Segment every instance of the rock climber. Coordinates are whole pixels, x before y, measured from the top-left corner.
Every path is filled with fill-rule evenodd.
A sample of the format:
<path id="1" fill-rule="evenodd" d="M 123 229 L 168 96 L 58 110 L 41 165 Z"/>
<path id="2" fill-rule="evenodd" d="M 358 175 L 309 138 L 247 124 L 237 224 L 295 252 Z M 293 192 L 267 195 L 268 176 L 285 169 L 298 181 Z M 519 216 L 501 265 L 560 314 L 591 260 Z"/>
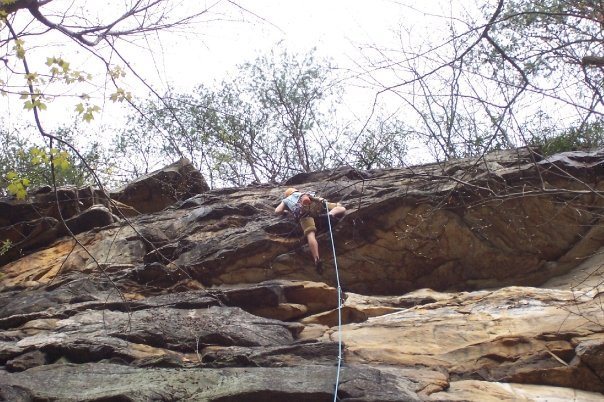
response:
<path id="1" fill-rule="evenodd" d="M 337 222 L 346 213 L 346 208 L 339 203 L 327 202 L 328 214 L 325 213 L 325 201 L 311 192 L 303 192 L 299 191 L 295 188 L 288 188 L 284 193 L 285 197 L 275 209 L 275 214 L 279 215 L 290 214 L 299 222 L 307 239 L 310 251 L 312 255 L 317 273 L 322 274 L 323 271 L 322 262 L 319 255 L 319 249 L 315 234 L 316 230 L 315 218 L 322 219 L 330 219 L 331 222 Z"/>

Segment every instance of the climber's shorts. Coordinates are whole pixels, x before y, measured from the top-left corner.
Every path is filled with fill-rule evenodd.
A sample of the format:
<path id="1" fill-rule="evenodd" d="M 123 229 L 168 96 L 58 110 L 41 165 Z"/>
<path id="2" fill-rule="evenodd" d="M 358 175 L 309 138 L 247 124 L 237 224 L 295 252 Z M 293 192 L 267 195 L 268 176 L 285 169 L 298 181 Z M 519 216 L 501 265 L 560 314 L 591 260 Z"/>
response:
<path id="1" fill-rule="evenodd" d="M 304 217 L 299 219 L 299 221 L 305 236 L 309 234 L 310 232 L 314 232 L 316 231 L 316 227 L 315 222 L 313 217 Z M 328 210 L 331 210 L 337 206 L 341 206 L 341 203 L 337 203 L 327 202 Z"/>

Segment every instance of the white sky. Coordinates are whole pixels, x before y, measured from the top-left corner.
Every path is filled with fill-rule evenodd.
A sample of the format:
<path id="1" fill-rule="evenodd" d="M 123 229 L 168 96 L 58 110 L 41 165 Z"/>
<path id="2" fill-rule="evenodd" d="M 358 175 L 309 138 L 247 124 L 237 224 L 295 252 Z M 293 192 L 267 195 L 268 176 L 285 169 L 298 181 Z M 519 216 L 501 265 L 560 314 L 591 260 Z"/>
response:
<path id="1" fill-rule="evenodd" d="M 158 71 L 150 71 L 154 81 L 164 88 L 171 86 L 177 90 L 185 92 L 197 84 L 218 81 L 234 72 L 236 65 L 255 59 L 259 55 L 267 53 L 278 44 L 292 53 L 305 53 L 315 47 L 318 56 L 331 59 L 337 66 L 345 69 L 356 68 L 355 63 L 359 61 L 361 48 L 369 44 L 392 45 L 396 40 L 394 30 L 401 21 L 401 13 L 406 8 L 390 0 L 374 0 L 370 1 L 354 0 L 309 0 L 302 2 L 271 0 L 238 0 L 241 10 L 226 2 L 222 8 L 226 14 L 233 17 L 233 21 L 215 22 L 200 27 L 199 35 L 172 36 L 162 42 L 162 52 L 155 53 Z M 374 94 L 368 92 L 364 95 L 355 94 L 345 107 L 356 104 L 356 112 L 372 103 Z M 426 3 L 438 4 L 437 0 L 430 0 Z"/>
<path id="2" fill-rule="evenodd" d="M 189 33 L 162 33 L 157 42 L 152 35 L 148 42 L 141 43 L 139 48 L 130 47 L 126 53 L 135 70 L 160 93 L 164 93 L 169 86 L 184 92 L 201 83 L 209 84 L 233 73 L 236 65 L 253 59 L 260 54 L 266 53 L 279 42 L 290 52 L 305 52 L 316 46 L 318 56 L 329 57 L 337 65 L 346 69 L 357 69 L 356 63 L 363 63 L 361 52 L 371 44 L 390 49 L 400 46 L 396 34 L 401 27 L 411 33 L 408 40 L 420 42 L 439 32 L 438 18 L 432 18 L 455 5 L 467 4 L 469 0 L 442 1 L 438 0 L 401 0 L 309 0 L 298 2 L 283 0 L 234 0 L 239 7 L 228 1 L 181 0 L 184 13 L 191 4 L 216 5 L 207 18 L 214 21 L 197 24 Z M 74 67 L 103 76 L 100 70 L 91 70 L 92 57 L 78 47 L 59 45 L 51 49 L 71 60 Z M 54 101 L 42 116 L 51 127 L 67 120 L 78 100 L 71 101 Z M 1 99 L 0 108 L 6 108 L 7 113 L 3 113 L 9 125 L 15 125 L 29 117 L 21 112 L 23 101 L 15 97 Z M 345 102 L 359 115 L 372 104 L 374 91 L 351 90 Z M 111 125 L 123 121 L 124 110 L 105 101 L 102 112 L 96 119 L 94 126 Z M 54 7 L 75 3 L 77 7 L 99 6 L 101 14 L 113 4 L 121 4 L 120 0 L 91 1 L 53 0 Z M 140 97 L 146 96 L 147 90 L 133 80 L 131 75 L 124 80 L 124 86 Z M 92 91 L 93 101 L 98 103 L 107 98 L 111 89 Z M 38 56 L 37 64 L 41 70 L 48 54 L 39 50 L 29 52 L 31 58 Z M 8 82 L 9 75 L 0 78 Z M 66 41 L 60 37 L 59 43 Z"/>
<path id="3" fill-rule="evenodd" d="M 319 54 L 330 57 L 340 63 L 346 63 L 351 58 L 358 57 L 358 46 L 364 43 L 382 43 L 387 40 L 391 40 L 391 28 L 397 24 L 401 7 L 388 0 L 361 1 L 357 0 L 309 0 L 301 2 L 270 0 L 241 0 L 237 3 L 250 12 L 239 10 L 229 4 L 224 4 L 229 13 L 240 19 L 240 21 L 213 23 L 203 30 L 204 34 L 197 38 L 198 42 L 189 47 L 181 40 L 171 49 L 166 52 L 166 62 L 169 78 L 178 86 L 182 85 L 186 87 L 186 78 L 191 75 L 190 66 L 210 77 L 218 78 L 235 65 L 252 59 L 260 53 L 267 52 L 280 41 L 291 51 L 305 52 L 316 46 Z M 169 66 L 167 60 L 186 60 L 192 64 L 178 63 Z"/>
<path id="4" fill-rule="evenodd" d="M 497 0 L 482 2 L 475 0 L 304 0 L 165 0 L 171 4 L 179 4 L 173 15 L 185 15 L 192 10 L 212 6 L 210 12 L 199 22 L 185 32 L 152 34 L 130 46 L 122 46 L 122 52 L 142 78 L 161 95 L 171 88 L 179 92 L 190 91 L 199 84 L 211 85 L 234 73 L 236 65 L 253 60 L 258 56 L 266 54 L 279 43 L 291 53 L 304 53 L 313 48 L 317 48 L 317 56 L 327 57 L 345 72 L 363 72 L 373 55 L 373 61 L 393 56 L 393 64 L 405 58 L 417 71 L 430 70 L 430 66 L 450 59 L 447 46 L 438 47 L 438 52 L 429 52 L 429 46 L 446 42 L 453 27 L 457 33 L 464 31 L 464 17 L 456 18 L 467 13 L 481 20 L 479 5 L 496 6 Z M 47 130 L 72 125 L 75 118 L 74 108 L 80 94 L 85 91 L 91 95 L 91 103 L 102 106 L 102 111 L 88 127 L 82 122 L 80 130 L 99 138 L 107 138 L 107 133 L 124 126 L 126 111 L 124 104 L 114 104 L 107 99 L 115 89 L 106 83 L 103 65 L 85 50 L 55 32 L 52 44 L 47 42 L 54 33 L 25 38 L 28 60 L 34 71 L 49 71 L 44 64 L 48 56 L 63 56 L 71 62 L 73 68 L 92 73 L 95 77 L 96 88 L 79 86 L 67 92 L 59 88 L 58 95 L 41 115 Z M 381 70 L 343 83 L 347 87 L 339 110 L 363 123 L 370 114 L 376 92 L 381 88 L 406 81 L 409 64 L 400 68 Z M 44 7 L 54 7 L 60 14 L 67 8 L 93 19 L 121 13 L 119 5 L 129 4 L 134 0 L 54 0 Z M 412 127 L 421 127 L 421 117 L 408 107 L 415 104 L 413 89 L 401 88 L 399 93 L 382 95 L 380 99 L 387 111 Z M 10 128 L 23 126 L 23 122 L 33 123 L 32 115 L 23 111 L 23 100 L 14 95 L 0 98 L 0 123 Z M 129 73 L 120 85 L 140 100 L 149 96 L 147 89 Z M 8 83 L 23 82 L 23 77 L 12 73 L 0 63 L 0 80 Z M 404 55 L 400 49 L 420 48 L 424 54 L 417 58 Z M 576 117 L 575 110 L 566 110 L 555 118 L 572 122 Z M 15 24 L 27 25 L 31 20 L 26 11 L 19 11 Z M 527 105 L 528 114 L 546 108 L 542 101 Z M 440 92 L 442 88 L 431 88 L 432 92 Z M 114 58 L 111 63 L 124 65 Z M 5 28 L 0 34 L 8 35 Z"/>

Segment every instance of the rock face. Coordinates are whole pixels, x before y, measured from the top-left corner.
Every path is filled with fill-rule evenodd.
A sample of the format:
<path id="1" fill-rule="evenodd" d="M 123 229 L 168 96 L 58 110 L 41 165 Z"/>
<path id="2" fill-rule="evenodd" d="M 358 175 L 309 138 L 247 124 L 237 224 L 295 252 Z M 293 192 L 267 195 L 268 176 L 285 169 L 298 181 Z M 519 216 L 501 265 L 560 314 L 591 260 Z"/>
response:
<path id="1" fill-rule="evenodd" d="M 142 180 L 112 195 L 119 203 L 101 195 L 95 207 L 72 203 L 63 225 L 51 200 L 42 214 L 34 214 L 29 203 L 0 202 L 0 240 L 10 238 L 13 244 L 0 267 L 0 401 L 56 400 L 331 401 L 337 388 L 339 401 L 488 400 L 563 400 L 598 401 L 604 399 L 604 339 L 602 299 L 604 227 L 601 223 L 604 152 L 560 154 L 545 160 L 526 150 L 490 154 L 481 159 L 468 159 L 401 170 L 357 171 L 349 168 L 294 176 L 284 186 L 313 189 L 328 199 L 344 203 L 348 214 L 333 227 L 334 249 L 323 221 L 317 237 L 326 273 L 317 275 L 297 223 L 272 214 L 284 188 L 264 186 L 209 191 L 202 177 L 180 163 L 168 168 L 159 181 L 173 180 L 173 185 L 151 189 L 158 179 Z M 338 308 L 337 277 L 342 288 L 342 308 Z M 341 371 L 337 370 L 340 338 L 343 352 Z M 68 237 L 65 226 L 77 235 Z"/>
<path id="2" fill-rule="evenodd" d="M 89 187 L 80 188 L 70 187 L 59 188 L 56 193 L 48 186 L 39 189 L 26 200 L 5 199 L 0 201 L 0 241 L 10 241 L 11 248 L 0 257 L 0 264 L 10 262 L 35 249 L 48 245 L 60 237 L 69 234 L 77 234 L 97 228 L 104 227 L 123 218 L 136 216 L 143 212 L 157 212 L 177 201 L 187 199 L 193 195 L 203 193 L 209 189 L 201 173 L 195 170 L 188 160 L 182 159 L 175 163 L 143 177 L 109 194 L 103 191 Z"/>
<path id="3" fill-rule="evenodd" d="M 187 159 L 184 158 L 164 168 L 141 177 L 125 186 L 112 192 L 111 193 L 111 198 L 132 207 L 137 211 L 141 213 L 150 213 L 160 211 L 177 201 L 186 199 L 194 195 L 202 193 L 210 189 L 200 172 L 195 169 Z"/>

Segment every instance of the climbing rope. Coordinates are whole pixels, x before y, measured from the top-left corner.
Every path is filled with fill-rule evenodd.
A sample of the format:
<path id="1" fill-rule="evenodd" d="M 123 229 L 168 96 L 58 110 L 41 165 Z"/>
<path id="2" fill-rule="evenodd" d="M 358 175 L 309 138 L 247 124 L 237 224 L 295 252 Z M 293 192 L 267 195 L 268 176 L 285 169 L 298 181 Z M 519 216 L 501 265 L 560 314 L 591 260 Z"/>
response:
<path id="1" fill-rule="evenodd" d="M 342 359 L 342 321 L 341 310 L 342 306 L 341 289 L 336 254 L 335 246 L 332 229 L 331 222 L 329 215 L 329 211 L 327 202 L 328 201 L 324 200 L 325 208 L 327 212 L 327 218 L 331 242 L 334 261 L 335 268 L 337 289 L 338 305 L 337 312 L 338 310 L 338 354 L 337 369 L 335 385 L 334 396 L 334 402 L 336 402 L 337 398 Z"/>

